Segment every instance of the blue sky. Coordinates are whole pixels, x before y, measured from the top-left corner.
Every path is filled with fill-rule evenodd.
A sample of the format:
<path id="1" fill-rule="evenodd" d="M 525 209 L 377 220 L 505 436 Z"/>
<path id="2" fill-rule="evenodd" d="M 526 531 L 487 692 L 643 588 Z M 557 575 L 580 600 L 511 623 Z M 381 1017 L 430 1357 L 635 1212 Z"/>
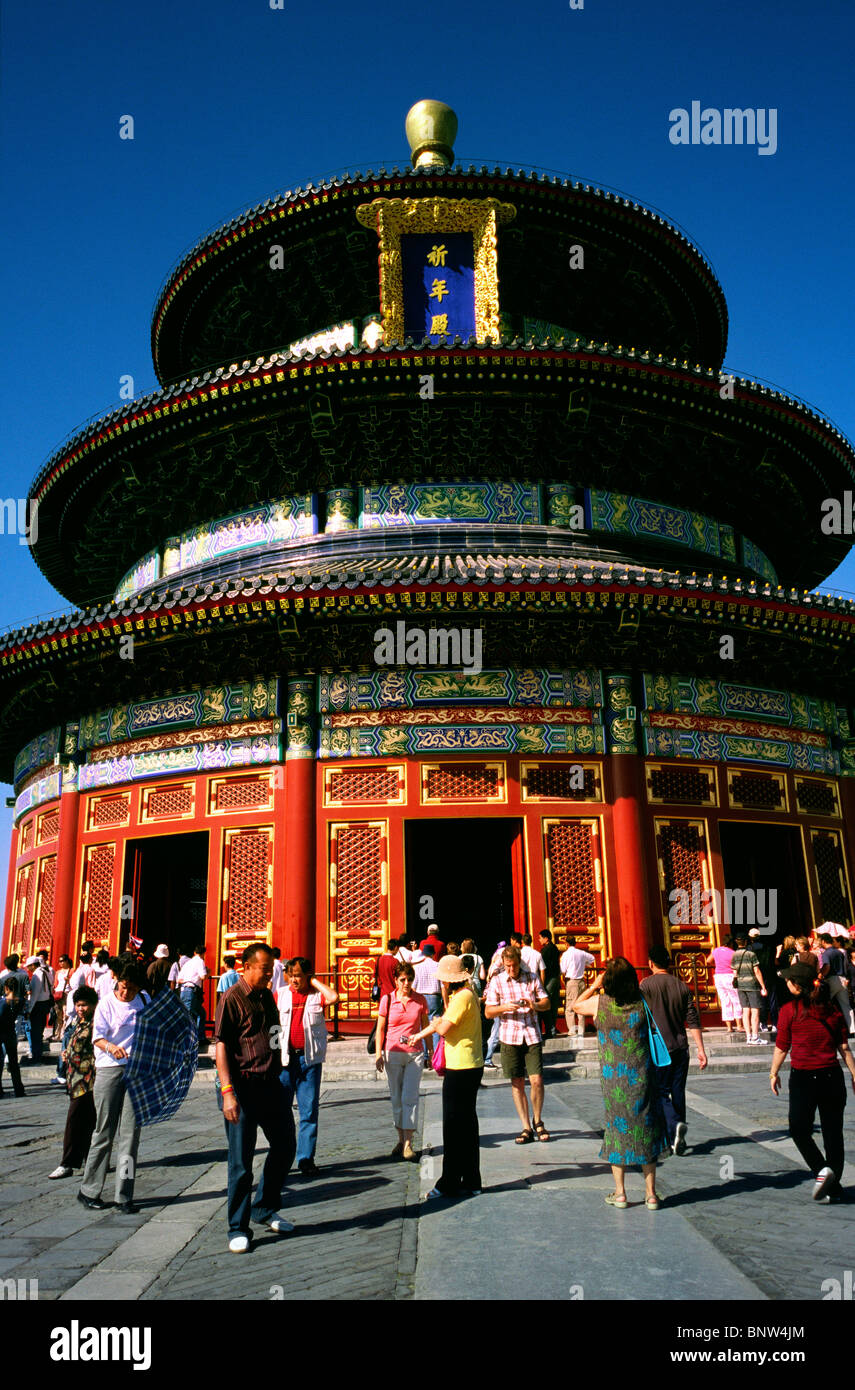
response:
<path id="1" fill-rule="evenodd" d="M 428 95 L 448 102 L 459 113 L 458 159 L 542 166 L 620 190 L 664 212 L 704 248 L 724 288 L 730 309 L 729 369 L 783 386 L 824 412 L 850 437 L 855 436 L 851 383 L 852 260 L 855 219 L 851 60 L 855 31 L 852 0 L 825 0 L 817 7 L 790 0 L 725 0 L 714 8 L 672 0 L 585 0 L 581 10 L 562 0 L 527 5 L 504 0 L 458 0 L 452 5 L 286 1 L 281 11 L 265 0 L 148 0 L 140 6 L 105 0 L 8 0 L 2 11 L 3 300 L 7 343 L 0 401 L 3 422 L 0 497 L 21 497 L 46 457 L 86 419 L 119 405 L 119 377 L 132 374 L 137 395 L 156 388 L 149 352 L 150 316 L 157 290 L 176 259 L 204 233 L 252 203 L 331 170 L 405 163 L 404 115 L 413 102 Z M 778 149 L 766 158 L 751 147 L 675 146 L 669 142 L 669 112 L 697 100 L 704 106 L 777 109 Z M 0 536 L 0 629 L 70 606 L 48 586 L 15 536 Z M 849 557 L 827 586 L 855 597 L 855 558 Z M 5 873 L 10 820 L 0 814 L 0 874 Z M 119 120 L 134 115 L 135 139 L 119 140 Z"/>

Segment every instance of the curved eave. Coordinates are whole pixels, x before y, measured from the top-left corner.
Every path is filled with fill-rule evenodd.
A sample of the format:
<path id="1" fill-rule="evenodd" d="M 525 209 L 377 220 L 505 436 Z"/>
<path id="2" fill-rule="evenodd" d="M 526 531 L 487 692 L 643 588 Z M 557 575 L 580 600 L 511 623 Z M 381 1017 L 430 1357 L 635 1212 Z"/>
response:
<path id="1" fill-rule="evenodd" d="M 364 668 L 378 620 L 393 614 L 417 625 L 441 614 L 443 622 L 485 620 L 488 661 L 510 665 L 522 650 L 526 661 L 616 661 L 637 667 L 720 670 L 718 632 L 736 633 L 738 660 L 728 664 L 730 678 L 769 684 L 775 673 L 783 684 L 846 702 L 852 689 L 855 604 L 821 595 L 797 597 L 752 584 L 604 565 L 584 567 L 549 558 L 510 556 L 473 557 L 422 555 L 389 571 L 367 564 L 253 577 L 183 590 L 162 589 L 109 608 L 92 609 L 6 635 L 0 643 L 0 765 L 9 777 L 17 751 L 43 729 L 118 701 L 167 694 L 173 688 L 220 679 L 227 663 L 244 672 Z M 134 636 L 134 661 L 121 658 L 121 642 Z"/>
<path id="2" fill-rule="evenodd" d="M 229 263 L 245 256 L 248 250 L 263 247 L 267 256 L 271 233 L 285 247 L 288 236 L 311 237 L 316 227 L 329 224 L 329 214 L 340 214 L 348 229 L 356 205 L 381 197 L 445 196 L 492 197 L 513 201 L 519 209 L 550 214 L 570 208 L 628 236 L 669 258 L 696 288 L 688 294 L 706 322 L 702 331 L 717 340 L 709 343 L 709 356 L 722 360 L 727 342 L 728 317 L 724 293 L 711 265 L 689 238 L 659 214 L 644 205 L 596 187 L 544 175 L 456 168 L 448 171 L 396 170 L 343 178 L 286 192 L 226 223 L 195 245 L 171 272 L 158 295 L 152 317 L 151 344 L 155 371 L 162 382 L 174 379 L 187 365 L 181 361 L 179 343 L 187 317 L 204 297 L 213 281 L 227 273 Z"/>
<path id="3" fill-rule="evenodd" d="M 739 379 L 732 400 L 721 400 L 719 372 L 629 348 L 576 343 L 571 351 L 545 345 L 413 347 L 321 353 L 294 358 L 284 354 L 205 374 L 127 405 L 78 433 L 43 466 L 30 490 L 39 507 L 39 528 L 33 556 L 52 585 L 74 600 L 91 603 L 109 587 L 76 570 L 71 546 L 85 530 L 89 515 L 103 507 L 102 492 L 126 468 L 145 467 L 146 454 L 201 443 L 223 432 L 285 417 L 302 435 L 292 462 L 310 488 L 318 474 L 309 404 L 313 393 L 337 392 L 352 422 L 381 402 L 408 410 L 422 410 L 418 380 L 427 368 L 437 373 L 440 406 L 493 400 L 497 410 L 523 398 L 566 426 L 568 397 L 556 395 L 583 382 L 600 401 L 626 404 L 625 423 L 649 430 L 651 417 L 681 415 L 686 425 L 699 425 L 717 437 L 749 439 L 760 466 L 775 470 L 774 446 L 784 444 L 793 467 L 789 521 L 803 529 L 803 497 L 838 497 L 855 483 L 855 453 L 846 438 L 809 407 L 765 387 Z M 120 506 L 111 518 L 118 556 L 109 582 L 114 588 L 129 565 L 155 541 L 170 503 L 160 484 L 146 493 L 144 476 L 137 499 L 149 521 L 151 539 L 136 548 L 122 543 L 123 527 L 132 523 Z M 848 553 L 849 539 L 819 536 L 817 512 L 817 538 L 800 555 L 808 585 L 819 583 Z M 757 431 L 768 437 L 773 454 L 767 461 Z M 425 471 L 439 472 L 442 466 L 425 461 Z M 193 481 L 204 498 L 204 478 Z M 788 572 L 772 552 L 780 574 Z M 196 519 L 209 520 L 210 507 Z"/>

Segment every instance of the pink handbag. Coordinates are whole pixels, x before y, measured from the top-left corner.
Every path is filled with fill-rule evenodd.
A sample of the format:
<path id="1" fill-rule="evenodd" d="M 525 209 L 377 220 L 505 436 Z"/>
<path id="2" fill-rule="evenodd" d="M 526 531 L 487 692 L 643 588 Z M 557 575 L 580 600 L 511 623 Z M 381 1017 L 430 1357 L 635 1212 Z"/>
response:
<path id="1" fill-rule="evenodd" d="M 433 1055 L 432 1064 L 432 1068 L 435 1074 L 440 1077 L 444 1076 L 446 1072 L 445 1049 L 445 1040 L 443 1036 L 439 1036 L 439 1040 Z"/>

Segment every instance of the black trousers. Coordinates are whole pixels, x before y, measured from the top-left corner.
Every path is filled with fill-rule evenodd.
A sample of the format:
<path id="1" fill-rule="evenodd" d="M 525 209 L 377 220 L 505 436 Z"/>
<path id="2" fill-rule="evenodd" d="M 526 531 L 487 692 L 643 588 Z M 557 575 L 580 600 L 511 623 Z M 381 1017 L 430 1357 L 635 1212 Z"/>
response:
<path id="1" fill-rule="evenodd" d="M 63 1152 L 61 1162 L 62 1166 L 72 1168 L 82 1168 L 85 1164 L 96 1122 L 96 1112 L 93 1091 L 88 1091 L 78 1098 L 70 1100 L 64 1136 Z"/>
<path id="2" fill-rule="evenodd" d="M 791 1069 L 789 1087 L 789 1133 L 814 1176 L 825 1166 L 832 1168 L 839 1184 L 842 1176 L 844 1163 L 843 1120 L 846 1101 L 846 1090 L 843 1071 L 837 1064 L 817 1071 Z M 824 1156 L 813 1138 L 812 1131 L 818 1108 L 825 1152 Z"/>
<path id="3" fill-rule="evenodd" d="M 483 1075 L 483 1067 L 463 1070 L 448 1070 L 443 1078 L 442 1099 L 443 1163 L 441 1176 L 436 1186 L 444 1196 L 456 1196 L 462 1191 L 476 1191 L 481 1189 L 480 1159 L 479 1151 L 480 1139 L 476 1107 L 478 1088 Z"/>
<path id="4" fill-rule="evenodd" d="M 7 1021 L 4 1027 L 0 1028 L 0 1094 L 2 1094 L 2 1076 L 5 1056 L 11 1078 L 14 1095 L 21 1098 L 26 1094 L 22 1083 L 17 1054 L 17 1039 L 15 1029 L 15 1023 L 8 1009 L 4 1009 L 2 1017 Z"/>

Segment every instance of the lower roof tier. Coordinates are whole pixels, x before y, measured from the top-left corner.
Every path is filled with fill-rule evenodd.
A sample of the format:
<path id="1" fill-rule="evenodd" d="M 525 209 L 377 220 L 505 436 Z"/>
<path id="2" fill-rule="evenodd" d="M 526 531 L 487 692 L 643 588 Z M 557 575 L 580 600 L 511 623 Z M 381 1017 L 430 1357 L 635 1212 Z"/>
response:
<path id="1" fill-rule="evenodd" d="M 212 373 L 128 405 L 76 435 L 46 463 L 31 489 L 39 511 L 32 553 L 48 579 L 74 602 L 91 603 L 113 594 L 134 560 L 212 518 L 253 508 L 259 499 L 360 487 L 367 489 L 474 478 L 533 484 L 546 482 L 641 498 L 708 517 L 748 537 L 787 586 L 812 587 L 838 566 L 849 549 L 849 537 L 823 532 L 824 504 L 855 488 L 855 454 L 847 439 L 809 408 L 766 388 L 634 351 L 591 344 L 570 349 L 517 344 L 318 352 L 298 359 L 284 354 Z"/>
<path id="2" fill-rule="evenodd" d="M 741 580 L 677 575 L 593 561 L 581 565 L 555 556 L 421 554 L 404 559 L 296 567 L 284 573 L 227 578 L 181 589 L 159 586 L 128 599 L 6 635 L 0 643 L 0 774 L 9 777 L 18 751 L 43 730 L 109 705 L 131 706 L 176 690 L 220 686 L 224 679 L 251 682 L 259 671 L 295 676 L 322 671 L 376 672 L 379 667 L 430 661 L 431 628 L 465 634 L 483 669 L 607 667 L 628 672 L 657 671 L 692 672 L 692 678 L 783 691 L 807 691 L 831 707 L 851 705 L 855 664 L 855 605 L 820 595 L 799 595 Z M 446 637 L 442 667 L 457 663 L 454 641 Z M 424 646 L 407 647 L 407 627 L 420 631 Z"/>

